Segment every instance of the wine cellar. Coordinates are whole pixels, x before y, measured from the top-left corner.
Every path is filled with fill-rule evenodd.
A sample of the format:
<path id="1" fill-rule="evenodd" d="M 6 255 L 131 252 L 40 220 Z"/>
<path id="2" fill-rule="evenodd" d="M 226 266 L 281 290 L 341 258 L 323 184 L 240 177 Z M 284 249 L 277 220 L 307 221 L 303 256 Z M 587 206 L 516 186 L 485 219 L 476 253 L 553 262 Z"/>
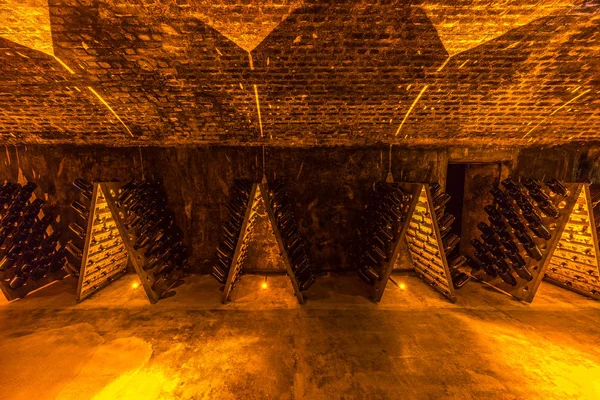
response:
<path id="1" fill-rule="evenodd" d="M 251 0 L 188 1 L 40 0 L 32 2 L 0 1 L 0 295 L 0 390 L 2 400 L 391 399 L 600 400 L 600 0 L 487 1 Z"/>

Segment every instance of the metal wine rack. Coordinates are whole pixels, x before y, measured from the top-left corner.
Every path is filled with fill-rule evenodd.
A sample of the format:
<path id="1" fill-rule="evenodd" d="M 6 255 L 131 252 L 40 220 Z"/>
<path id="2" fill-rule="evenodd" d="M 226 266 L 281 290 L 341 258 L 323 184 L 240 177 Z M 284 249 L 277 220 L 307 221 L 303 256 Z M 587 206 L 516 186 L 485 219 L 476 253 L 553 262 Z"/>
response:
<path id="1" fill-rule="evenodd" d="M 101 184 L 94 182 L 88 219 L 76 297 L 76 301 L 81 301 L 102 289 L 122 276 L 126 273 L 129 257 L 127 250 L 116 223 L 116 219 L 108 205 L 107 198 Z"/>
<path id="2" fill-rule="evenodd" d="M 50 285 L 56 281 L 64 279 L 69 274 L 63 269 L 56 271 L 49 271 L 41 279 L 35 280 L 30 278 L 20 287 L 16 289 L 11 289 L 9 285 L 10 280 L 14 277 L 15 273 L 14 268 L 8 271 L 0 271 L 0 289 L 8 301 L 11 301 L 23 298 L 28 294 L 34 291 L 39 290 L 46 286 Z M 53 224 L 52 223 L 46 232 L 46 238 L 54 232 Z M 34 192 L 28 200 L 28 205 L 37 198 Z M 46 215 L 42 209 L 38 215 L 38 219 L 41 219 Z M 2 251 L 2 256 L 6 251 Z"/>
<path id="3" fill-rule="evenodd" d="M 589 185 L 583 184 L 578 187 L 579 194 L 575 193 L 577 201 L 570 213 L 564 230 L 557 245 L 552 254 L 544 279 L 549 282 L 584 295 L 600 300 L 600 254 L 598 247 L 598 238 L 592 208 Z"/>
<path id="4" fill-rule="evenodd" d="M 517 285 L 513 286 L 503 281 L 499 276 L 495 277 L 485 274 L 483 270 L 472 271 L 472 275 L 479 281 L 519 300 L 531 303 L 534 298 L 561 239 L 566 226 L 574 207 L 578 200 L 583 185 L 575 183 L 564 183 L 571 194 L 566 198 L 552 193 L 549 200 L 560 212 L 559 218 L 555 219 L 542 214 L 541 217 L 543 225 L 547 227 L 551 235 L 550 239 L 546 240 L 540 237 L 530 235 L 541 252 L 542 256 L 540 260 L 528 256 L 522 244 L 515 241 L 524 260 L 526 268 L 534 278 L 528 281 L 517 274 L 512 274 L 516 280 Z M 515 209 L 519 209 L 514 199 L 507 195 Z M 536 203 L 525 190 L 524 194 L 532 203 Z"/>
<path id="5" fill-rule="evenodd" d="M 407 217 L 406 232 L 405 236 L 411 260 L 419 277 L 437 291 L 454 303 L 456 299 L 452 280 L 435 212 L 434 213 L 433 199 L 428 184 L 403 183 L 404 187 L 412 193 L 414 201 Z"/>
<path id="6" fill-rule="evenodd" d="M 300 304 L 304 304 L 305 300 L 300 290 L 298 281 L 293 271 L 287 251 L 285 248 L 281 233 L 279 230 L 275 214 L 268 195 L 268 186 L 264 179 L 262 183 L 254 183 L 252 187 L 246 207 L 244 218 L 240 232 L 236 242 L 234 254 L 230 266 L 222 297 L 222 302 L 225 303 L 229 300 L 232 291 L 238 282 L 243 273 L 243 264 L 247 253 L 251 235 L 252 235 L 258 215 L 257 211 L 261 202 L 263 202 L 269 219 L 269 224 L 275 237 L 287 274 L 292 284 L 295 296 Z"/>

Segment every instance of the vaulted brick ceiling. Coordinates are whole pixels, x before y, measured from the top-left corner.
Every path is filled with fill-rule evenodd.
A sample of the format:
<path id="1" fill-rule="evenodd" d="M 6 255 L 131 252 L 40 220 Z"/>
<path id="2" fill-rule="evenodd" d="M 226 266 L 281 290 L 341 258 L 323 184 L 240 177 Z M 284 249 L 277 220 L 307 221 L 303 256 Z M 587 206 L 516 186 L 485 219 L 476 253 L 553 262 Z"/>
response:
<path id="1" fill-rule="evenodd" d="M 398 143 L 416 144 L 453 143 L 549 144 L 600 139 L 600 5 L 598 1 L 544 0 L 533 3 L 522 0 L 490 1 L 436 0 L 379 2 L 351 0 L 333 2 L 320 0 L 140 1 L 131 2 L 67 0 L 10 0 L 0 3 L 0 135 L 9 143 L 101 143 L 115 145 L 235 143 L 270 143 L 284 145 Z"/>

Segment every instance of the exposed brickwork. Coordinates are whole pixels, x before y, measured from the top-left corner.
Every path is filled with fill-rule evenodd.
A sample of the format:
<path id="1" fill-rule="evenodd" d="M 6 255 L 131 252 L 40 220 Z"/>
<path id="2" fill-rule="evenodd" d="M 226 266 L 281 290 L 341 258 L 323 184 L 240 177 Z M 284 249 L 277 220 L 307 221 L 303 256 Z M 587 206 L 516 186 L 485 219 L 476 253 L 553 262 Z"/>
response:
<path id="1" fill-rule="evenodd" d="M 20 44 L 46 53 L 52 55 L 53 51 L 50 20 L 47 0 L 2 0 L 0 3 L 0 36 Z"/>
<path id="2" fill-rule="evenodd" d="M 332 5 L 318 5 L 306 6 L 295 11 L 252 52 L 256 67 L 262 80 L 259 86 L 264 128 L 266 136 L 285 137 L 298 141 L 315 137 L 318 142 L 321 137 L 345 140 L 353 137 L 382 138 L 393 136 L 415 97 L 431 72 L 443 63 L 447 54 L 433 27 L 422 10 L 394 3 L 370 7 L 364 3 L 332 2 Z"/>
<path id="3" fill-rule="evenodd" d="M 98 143 L 114 145 L 247 144 L 293 145 L 398 143 L 403 144 L 491 143 L 509 145 L 553 144 L 574 141 L 600 140 L 600 55 L 600 5 L 598 1 L 568 0 L 538 2 L 508 1 L 501 12 L 484 1 L 361 1 L 357 0 L 253 1 L 116 1 L 50 0 L 48 7 L 55 55 L 74 71 L 73 75 L 55 59 L 0 38 L 0 134 L 7 143 Z"/>
<path id="4" fill-rule="evenodd" d="M 0 37 L 0 132 L 7 142 L 47 143 L 57 141 L 65 141 L 73 143 L 85 143 L 90 140 L 121 141 L 124 136 L 124 129 L 114 117 L 85 86 L 66 70 L 51 56 L 14 43 Z"/>

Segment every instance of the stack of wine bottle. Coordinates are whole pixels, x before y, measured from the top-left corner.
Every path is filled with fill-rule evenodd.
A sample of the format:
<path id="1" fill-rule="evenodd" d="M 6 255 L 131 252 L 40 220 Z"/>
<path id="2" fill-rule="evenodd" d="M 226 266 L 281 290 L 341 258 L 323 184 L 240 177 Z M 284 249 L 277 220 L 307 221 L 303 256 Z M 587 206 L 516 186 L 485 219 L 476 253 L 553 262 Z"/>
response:
<path id="1" fill-rule="evenodd" d="M 504 191 L 497 186 L 490 191 L 494 198 L 495 206 L 487 205 L 483 208 L 488 216 L 489 224 L 481 222 L 477 225 L 481 233 L 480 239 L 473 239 L 471 243 L 475 249 L 475 260 L 469 265 L 476 270 L 481 269 L 488 275 L 492 277 L 500 277 L 507 285 L 516 286 L 518 282 L 513 271 L 523 280 L 532 281 L 534 277 L 526 259 L 540 261 L 543 257 L 542 252 L 530 232 L 537 238 L 547 241 L 552 238 L 551 228 L 548 223 L 544 223 L 543 215 L 550 219 L 559 219 L 560 212 L 544 189 L 541 182 L 535 179 L 521 179 L 521 183 L 527 192 L 514 180 L 510 178 L 501 181 Z M 570 194 L 564 184 L 558 179 L 548 179 L 546 185 L 553 197 L 559 197 L 567 198 Z"/>
<path id="2" fill-rule="evenodd" d="M 379 280 L 383 273 L 383 267 L 389 261 L 398 239 L 400 224 L 404 221 L 409 205 L 411 194 L 400 185 L 393 183 L 377 182 L 374 186 L 361 221 L 360 227 L 356 236 L 356 243 L 354 247 L 356 253 L 353 257 L 355 263 L 355 267 L 360 278 L 368 284 L 373 285 Z"/>
<path id="3" fill-rule="evenodd" d="M 41 210 L 46 201 L 39 199 L 29 201 L 37 185 L 31 181 L 24 185 L 7 182 L 0 189 L 0 248 L 2 255 L 0 262 L 4 283 L 8 282 L 8 287 L 13 290 L 21 288 L 30 280 L 39 281 L 50 273 L 58 272 L 62 269 L 65 261 L 65 251 L 59 244 L 59 231 L 50 226 L 56 218 Z"/>
<path id="4" fill-rule="evenodd" d="M 247 247 L 250 237 L 248 234 L 241 238 L 240 237 L 243 226 L 247 208 L 249 203 L 253 185 L 251 181 L 240 179 L 236 179 L 233 184 L 230 201 L 228 205 L 229 212 L 228 221 L 223 227 L 223 236 L 221 241 L 217 247 L 217 263 L 213 266 L 211 275 L 222 284 L 226 283 L 231 268 L 234 268 L 234 274 L 232 280 L 232 287 L 236 283 L 242 273 L 243 264 L 248 251 Z M 248 232 L 253 225 L 256 219 L 257 203 L 252 205 L 247 228 Z M 238 240 L 242 240 L 240 252 L 235 264 L 233 266 L 235 251 L 238 244 Z"/>
<path id="5" fill-rule="evenodd" d="M 83 298 L 116 279 L 126 272 L 128 256 L 127 252 L 103 193 L 98 189 L 95 200 L 92 198 L 93 192 L 93 184 L 78 177 L 73 183 L 74 187 L 78 189 L 82 201 L 76 200 L 71 203 L 71 207 L 77 214 L 81 221 L 69 223 L 69 229 L 73 237 L 65 246 L 70 258 L 65 267 L 72 275 L 77 276 L 82 273 L 81 285 L 78 295 L 79 300 Z M 93 218 L 88 243 L 87 255 L 84 257 L 85 242 L 90 218 Z M 86 265 L 81 265 L 85 257 Z"/>
<path id="6" fill-rule="evenodd" d="M 281 235 L 283 245 L 288 256 L 292 270 L 298 283 L 299 291 L 305 291 L 316 282 L 315 273 L 309 259 L 307 247 L 304 239 L 300 232 L 296 222 L 289 196 L 282 181 L 276 179 L 269 188 L 268 195 L 277 223 L 277 227 Z"/>
<path id="7" fill-rule="evenodd" d="M 167 198 L 165 193 L 157 182 L 146 180 L 133 179 L 120 188 L 117 198 L 117 206 L 124 210 L 124 227 L 131 233 L 135 233 L 134 251 L 143 252 L 145 262 L 142 268 L 148 275 L 153 277 L 152 290 L 161 296 L 165 295 L 170 289 L 180 282 L 182 277 L 189 273 L 188 256 L 188 249 L 182 242 L 183 234 L 180 228 L 176 225 L 173 212 L 167 207 Z"/>
<path id="8" fill-rule="evenodd" d="M 410 250 L 419 257 L 412 257 L 418 259 L 422 270 L 430 273 L 430 278 L 438 282 L 443 289 L 444 283 L 442 278 L 444 274 L 442 257 L 445 257 L 449 269 L 453 287 L 457 289 L 462 288 L 470 279 L 469 275 L 459 269 L 469 262 L 468 257 L 460 255 L 459 249 L 460 237 L 452 232 L 452 225 L 455 221 L 455 216 L 446 212 L 446 207 L 451 198 L 449 194 L 441 190 L 441 186 L 437 181 L 428 185 L 431 196 L 431 211 L 426 208 L 427 197 L 423 191 L 408 230 Z M 435 216 L 438 225 L 442 247 L 439 251 L 436 247 L 436 239 L 432 237 L 434 233 L 432 215 L 428 215 L 428 211 Z"/>

